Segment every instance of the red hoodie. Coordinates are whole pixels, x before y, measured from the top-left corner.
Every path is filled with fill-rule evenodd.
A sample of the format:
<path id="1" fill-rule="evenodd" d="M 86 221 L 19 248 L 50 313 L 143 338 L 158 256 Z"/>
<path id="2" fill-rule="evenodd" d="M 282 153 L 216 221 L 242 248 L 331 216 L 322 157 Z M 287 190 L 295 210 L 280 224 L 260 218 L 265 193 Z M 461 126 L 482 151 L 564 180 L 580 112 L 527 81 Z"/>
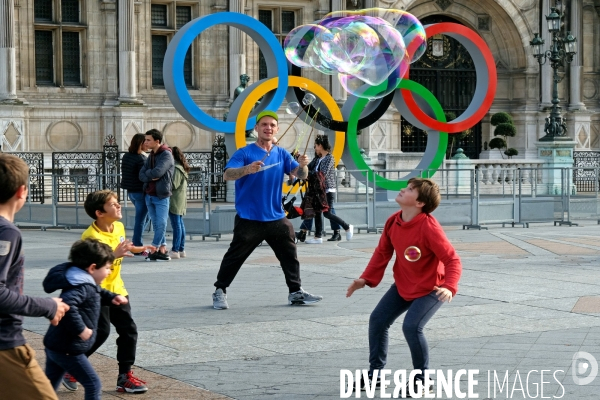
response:
<path id="1" fill-rule="evenodd" d="M 368 286 L 375 287 L 381 282 L 386 268 L 395 251 L 396 257 L 393 267 L 394 280 L 401 297 L 408 301 L 427 295 L 434 290 L 434 286 L 444 287 L 450 290 L 453 296 L 457 294 L 458 284 L 462 270 L 461 262 L 453 247 L 447 238 L 438 221 L 431 214 L 421 213 L 408 222 L 401 221 L 401 211 L 394 214 L 387 220 L 379 243 L 369 263 L 360 278 L 365 279 Z M 421 253 L 421 257 L 415 262 L 408 261 L 404 256 L 406 249 L 412 246 L 417 247 Z"/>

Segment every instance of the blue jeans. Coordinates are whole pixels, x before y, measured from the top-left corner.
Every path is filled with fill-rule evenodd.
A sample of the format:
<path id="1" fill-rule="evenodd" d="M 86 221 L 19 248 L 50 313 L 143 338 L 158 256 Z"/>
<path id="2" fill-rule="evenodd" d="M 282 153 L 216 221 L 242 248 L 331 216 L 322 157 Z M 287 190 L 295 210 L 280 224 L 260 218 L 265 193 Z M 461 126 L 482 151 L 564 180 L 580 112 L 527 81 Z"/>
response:
<path id="1" fill-rule="evenodd" d="M 185 237 L 186 233 L 182 215 L 173 214 L 169 211 L 169 216 L 171 224 L 173 231 L 173 242 L 172 251 L 177 252 L 184 251 L 185 241 Z"/>
<path id="2" fill-rule="evenodd" d="M 135 213 L 134 231 L 132 241 L 134 246 L 142 246 L 142 236 L 143 232 L 146 228 L 150 220 L 148 216 L 148 210 L 145 199 L 145 194 L 142 192 L 128 192 L 128 198 L 133 204 L 135 208 L 136 214 Z"/>
<path id="3" fill-rule="evenodd" d="M 152 245 L 158 248 L 162 245 L 166 246 L 166 239 L 165 237 L 167 224 L 169 205 L 169 198 L 160 199 L 156 196 L 146 195 L 145 199 L 149 214 L 153 224 L 154 230 L 154 235 Z"/>
<path id="4" fill-rule="evenodd" d="M 406 312 L 402 328 L 405 337 L 410 350 L 414 369 L 428 370 L 429 351 L 427 342 L 423 333 L 423 328 L 444 302 L 439 301 L 434 291 L 424 296 L 411 301 L 404 300 L 399 294 L 396 285 L 392 284 L 389 290 L 382 298 L 371 314 L 369 324 L 370 372 L 376 369 L 383 369 L 387 362 L 388 342 L 388 334 L 389 328 L 400 315 Z M 423 374 L 415 376 L 423 380 Z"/>
<path id="5" fill-rule="evenodd" d="M 57 391 L 66 372 L 72 375 L 85 389 L 85 400 L 101 400 L 101 383 L 99 378 L 85 354 L 82 354 L 73 356 L 55 352 L 46 348 L 45 350 L 46 356 L 46 367 L 45 372 L 55 391 Z"/>

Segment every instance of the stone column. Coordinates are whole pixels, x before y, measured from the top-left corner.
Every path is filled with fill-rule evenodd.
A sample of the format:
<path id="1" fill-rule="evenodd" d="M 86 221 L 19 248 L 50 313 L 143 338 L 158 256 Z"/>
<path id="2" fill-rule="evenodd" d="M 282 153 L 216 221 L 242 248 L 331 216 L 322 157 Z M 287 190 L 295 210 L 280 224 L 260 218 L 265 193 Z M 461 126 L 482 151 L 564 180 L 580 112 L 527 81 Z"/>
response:
<path id="1" fill-rule="evenodd" d="M 577 53 L 574 55 L 573 60 L 570 65 L 570 77 L 569 81 L 570 91 L 570 99 L 568 107 L 569 110 L 585 110 L 586 108 L 581 99 L 582 69 L 582 57 L 581 52 L 583 48 L 582 43 L 583 43 L 582 18 L 582 4 L 583 0 L 572 0 L 571 2 L 570 17 L 570 24 L 571 32 L 577 39 Z"/>
<path id="2" fill-rule="evenodd" d="M 14 19 L 14 0 L 0 0 L 0 102 L 5 101 L 16 101 L 16 55 L 15 42 Z"/>
<path id="3" fill-rule="evenodd" d="M 118 44 L 119 58 L 119 101 L 128 103 L 132 102 L 136 102 L 137 92 L 135 42 L 134 5 L 134 0 L 118 0 L 118 30 L 119 40 Z"/>
<path id="4" fill-rule="evenodd" d="M 552 107 L 551 98 L 553 73 L 548 59 L 545 64 L 540 67 L 541 91 L 541 101 L 540 108 L 548 108 Z M 542 17 L 540 23 L 540 30 L 541 28 L 540 36 L 545 42 L 543 49 L 550 49 L 552 41 L 552 37 L 549 31 L 545 16 L 550 14 L 550 0 L 542 0 Z"/>
<path id="5" fill-rule="evenodd" d="M 233 101 L 235 88 L 240 84 L 240 74 L 247 74 L 246 65 L 246 58 L 243 40 L 243 32 L 237 28 L 229 27 L 229 48 L 230 70 L 229 82 L 230 96 L 230 100 Z M 244 14 L 244 0 L 230 0 L 229 11 Z M 256 81 L 258 77 L 251 77 L 252 81 Z"/>

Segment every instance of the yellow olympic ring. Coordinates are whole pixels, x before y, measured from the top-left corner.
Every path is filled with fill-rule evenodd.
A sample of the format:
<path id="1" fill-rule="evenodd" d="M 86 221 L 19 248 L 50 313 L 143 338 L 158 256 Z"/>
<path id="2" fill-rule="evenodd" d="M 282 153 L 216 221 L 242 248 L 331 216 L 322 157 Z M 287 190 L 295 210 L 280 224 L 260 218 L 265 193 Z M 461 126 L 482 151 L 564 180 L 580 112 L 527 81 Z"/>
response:
<path id="1" fill-rule="evenodd" d="M 238 149 L 246 146 L 246 142 L 245 129 L 247 120 L 255 104 L 262 96 L 278 87 L 278 78 L 274 77 L 263 82 L 256 87 L 252 91 L 242 104 L 236 119 L 235 130 L 235 138 L 236 148 Z M 325 104 L 334 120 L 343 120 L 341 110 L 331 95 L 321 86 L 317 83 L 307 78 L 294 76 L 289 76 L 288 86 L 293 87 L 303 87 L 307 92 L 311 92 Z M 333 158 L 336 167 L 341 158 L 345 144 L 345 132 L 339 131 L 335 131 L 335 141 L 332 154 Z M 283 190 L 288 191 L 291 187 L 284 182 Z"/>

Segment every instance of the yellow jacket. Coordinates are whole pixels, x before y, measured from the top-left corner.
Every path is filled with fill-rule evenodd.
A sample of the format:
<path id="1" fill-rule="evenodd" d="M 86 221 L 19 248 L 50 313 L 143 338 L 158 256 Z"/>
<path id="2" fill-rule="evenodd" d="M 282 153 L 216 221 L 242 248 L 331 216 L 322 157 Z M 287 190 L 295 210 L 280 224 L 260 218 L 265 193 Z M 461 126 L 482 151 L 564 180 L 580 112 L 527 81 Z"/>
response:
<path id="1" fill-rule="evenodd" d="M 99 241 L 108 245 L 114 250 L 119 244 L 125 240 L 125 230 L 123 224 L 117 220 L 113 224 L 113 233 L 99 230 L 95 221 L 82 233 L 82 240 L 90 238 L 99 240 Z M 114 260 L 110 275 L 102 282 L 101 287 L 107 290 L 127 297 L 128 293 L 125 288 L 124 283 L 121 277 L 121 269 L 122 257 Z"/>

